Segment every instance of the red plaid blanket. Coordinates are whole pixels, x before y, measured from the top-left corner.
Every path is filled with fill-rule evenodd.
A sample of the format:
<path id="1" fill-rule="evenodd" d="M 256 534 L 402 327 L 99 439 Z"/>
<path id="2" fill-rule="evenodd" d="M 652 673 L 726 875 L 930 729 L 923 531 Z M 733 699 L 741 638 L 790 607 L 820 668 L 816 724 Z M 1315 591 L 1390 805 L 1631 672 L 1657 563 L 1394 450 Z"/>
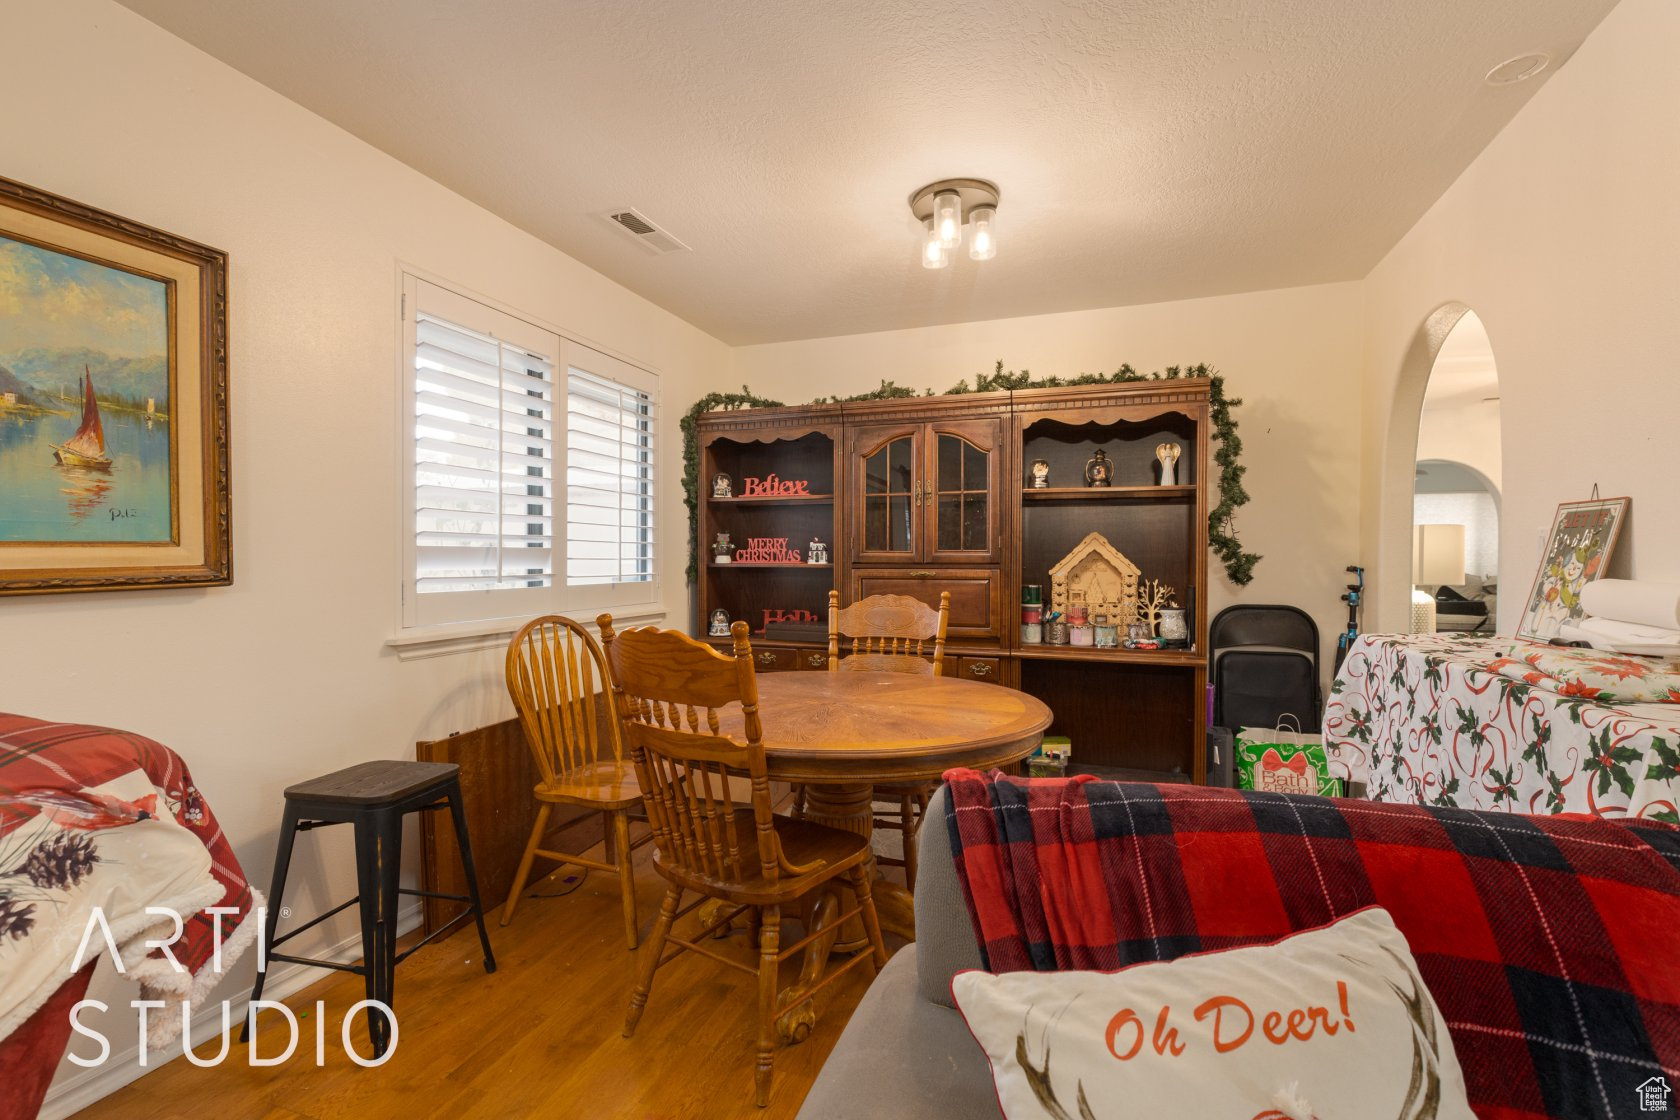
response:
<path id="1" fill-rule="evenodd" d="M 48 722 L 0 712 L 0 1039 L 23 1022 L 75 973 L 74 958 L 95 906 L 105 915 L 131 977 L 150 998 L 166 999 L 172 1006 L 149 1017 L 153 1042 L 164 1042 L 180 1032 L 181 1013 L 175 1005 L 204 997 L 259 931 L 249 917 L 260 902 L 247 883 L 233 851 L 178 754 L 145 737 L 107 728 Z M 144 913 L 147 906 L 170 907 L 185 920 L 183 936 L 170 947 L 181 973 L 157 951 L 145 954 L 145 939 L 167 939 L 173 924 Z M 215 920 L 206 909 L 231 906 L 238 912 L 221 915 L 221 972 L 215 972 Z M 88 960 L 105 951 L 103 938 L 95 932 L 87 952 Z"/>
<path id="2" fill-rule="evenodd" d="M 947 827 L 986 966 L 992 970 L 1108 969 L 1190 953 L 1266 943 L 1375 905 L 1385 907 L 1406 937 L 1450 1028 L 1474 1109 L 1484 1120 L 1649 1116 L 1651 1078 L 1680 1091 L 1680 830 L 1652 822 L 1567 815 L 1542 817 L 1169 785 L 1118 783 L 1086 778 L 1031 780 L 953 769 Z"/>

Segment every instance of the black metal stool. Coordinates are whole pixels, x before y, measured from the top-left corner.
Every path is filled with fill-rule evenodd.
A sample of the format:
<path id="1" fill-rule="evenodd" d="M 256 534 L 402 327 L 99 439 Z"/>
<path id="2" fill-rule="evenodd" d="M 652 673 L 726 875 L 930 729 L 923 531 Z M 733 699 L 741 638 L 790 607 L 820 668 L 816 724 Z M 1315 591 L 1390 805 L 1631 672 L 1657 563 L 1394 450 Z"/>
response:
<path id="1" fill-rule="evenodd" d="M 366 762 L 287 788 L 264 933 L 268 960 L 312 965 L 357 973 L 365 976 L 367 998 L 393 1008 L 395 966 L 424 945 L 446 933 L 469 917 L 475 918 L 484 954 L 485 972 L 494 973 L 496 966 L 484 921 L 461 797 L 457 764 L 388 760 Z M 283 936 L 274 937 L 296 832 L 343 823 L 354 824 L 359 894 Z M 399 888 L 403 817 L 409 813 L 446 808 L 452 816 L 469 892 L 463 895 Z M 276 947 L 359 902 L 362 929 L 363 963 L 346 964 L 273 952 Z M 469 902 L 471 906 L 398 956 L 395 951 L 398 896 L 402 894 Z M 383 1055 L 389 1045 L 391 1025 L 384 1015 L 368 1009 L 368 1026 L 375 1057 Z M 267 974 L 259 969 L 250 999 L 254 1002 L 261 996 Z M 243 1042 L 251 1029 L 249 1015 L 240 1038 Z"/>

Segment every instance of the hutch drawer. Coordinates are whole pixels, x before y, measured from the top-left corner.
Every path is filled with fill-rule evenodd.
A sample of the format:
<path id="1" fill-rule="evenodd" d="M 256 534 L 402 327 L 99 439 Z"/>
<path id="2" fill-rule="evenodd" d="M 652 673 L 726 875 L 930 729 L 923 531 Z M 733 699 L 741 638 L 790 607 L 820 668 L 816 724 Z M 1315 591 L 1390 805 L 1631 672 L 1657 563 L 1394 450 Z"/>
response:
<path id="1" fill-rule="evenodd" d="M 790 671 L 798 668 L 798 656 L 800 651 L 788 647 L 758 646 L 754 645 L 752 652 L 755 668 L 759 672 Z"/>
<path id="2" fill-rule="evenodd" d="M 966 656 L 959 659 L 956 674 L 959 678 L 991 683 L 1003 683 L 1003 659 L 996 657 L 970 657 Z"/>
<path id="3" fill-rule="evenodd" d="M 993 642 L 999 641 L 1002 603 L 1001 574 L 998 569 L 972 568 L 921 569 L 893 567 L 889 568 L 854 568 L 852 574 L 852 601 L 877 594 L 893 594 L 910 596 L 937 608 L 941 592 L 950 592 L 947 642 L 962 640 Z"/>

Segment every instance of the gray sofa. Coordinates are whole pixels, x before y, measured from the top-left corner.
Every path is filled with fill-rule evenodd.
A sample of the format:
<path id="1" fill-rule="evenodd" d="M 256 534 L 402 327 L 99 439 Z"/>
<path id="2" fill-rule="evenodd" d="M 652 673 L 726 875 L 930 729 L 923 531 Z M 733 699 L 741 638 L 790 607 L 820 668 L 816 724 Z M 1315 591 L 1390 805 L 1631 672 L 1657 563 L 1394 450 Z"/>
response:
<path id="1" fill-rule="evenodd" d="M 951 1000 L 950 981 L 958 970 L 981 967 L 979 951 L 952 858 L 945 819 L 948 792 L 942 787 L 931 801 L 918 839 L 918 870 L 915 897 L 916 942 L 899 950 L 872 984 L 845 1029 L 798 1113 L 799 1120 L 891 1120 L 895 1118 L 969 1118 L 1001 1116 L 987 1059 Z"/>

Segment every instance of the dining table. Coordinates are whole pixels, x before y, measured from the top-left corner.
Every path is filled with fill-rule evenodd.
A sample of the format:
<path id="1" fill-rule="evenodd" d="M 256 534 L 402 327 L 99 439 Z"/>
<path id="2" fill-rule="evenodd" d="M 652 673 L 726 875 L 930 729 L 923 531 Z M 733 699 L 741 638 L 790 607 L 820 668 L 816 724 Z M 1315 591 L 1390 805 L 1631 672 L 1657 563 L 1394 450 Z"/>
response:
<path id="1" fill-rule="evenodd" d="M 998 685 L 950 677 L 889 672 L 797 671 L 763 674 L 757 680 L 762 739 L 770 778 L 805 787 L 805 818 L 867 837 L 873 835 L 873 786 L 938 780 L 949 768 L 983 769 L 1013 765 L 1035 752 L 1053 718 L 1050 709 L 1034 696 Z M 842 928 L 810 945 L 798 982 L 781 1000 L 790 1012 L 779 1025 L 784 1038 L 796 1041 L 807 1033 L 815 1017 L 806 995 L 820 978 L 831 950 L 862 947 L 860 932 Z M 911 940 L 915 937 L 913 899 L 905 886 L 876 877 L 872 890 L 882 930 Z M 738 704 L 720 711 L 720 731 L 738 739 L 744 736 L 743 714 Z M 820 926 L 838 905 L 833 895 L 824 895 L 806 920 Z"/>

